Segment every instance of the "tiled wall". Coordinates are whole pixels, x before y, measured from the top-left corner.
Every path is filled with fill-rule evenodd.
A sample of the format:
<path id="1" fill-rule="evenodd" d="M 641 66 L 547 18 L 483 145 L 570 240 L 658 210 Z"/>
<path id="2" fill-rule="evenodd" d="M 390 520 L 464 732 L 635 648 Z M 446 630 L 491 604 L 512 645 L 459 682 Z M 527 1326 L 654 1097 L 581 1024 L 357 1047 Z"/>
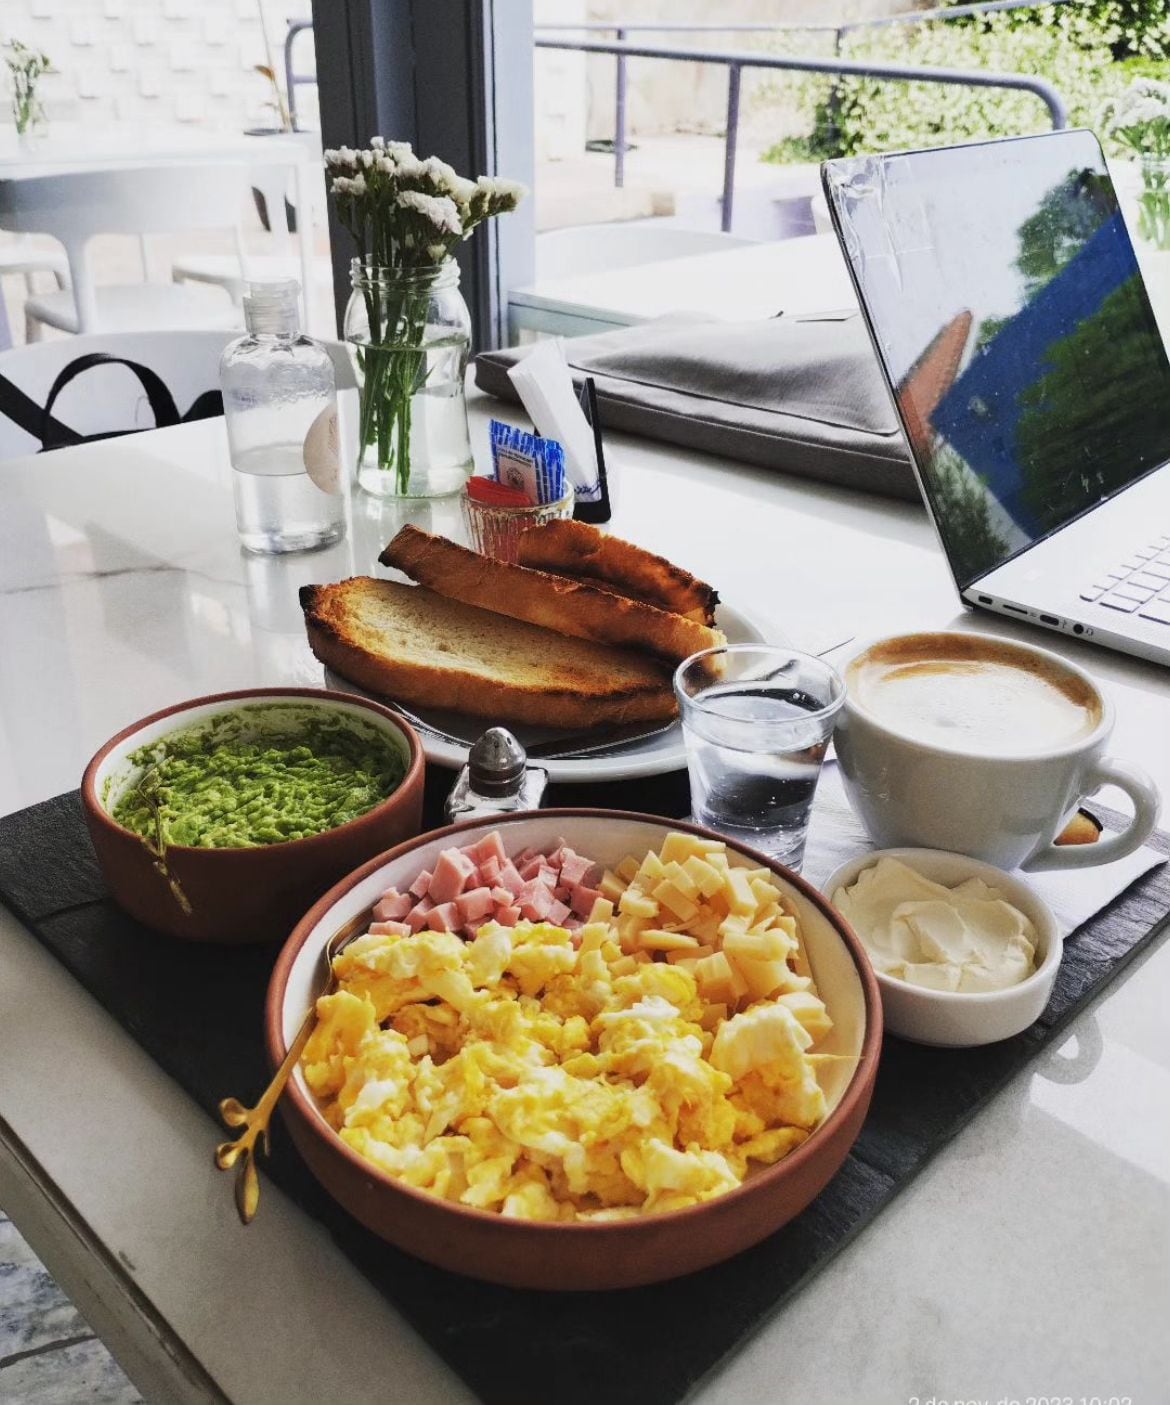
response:
<path id="1" fill-rule="evenodd" d="M 1 0 L 0 40 L 15 38 L 47 52 L 59 73 L 42 79 L 41 94 L 50 122 L 200 122 L 231 129 L 274 125 L 267 82 L 254 68 L 265 61 L 257 0 Z M 265 13 L 277 73 L 283 77 L 283 47 L 287 20 L 311 18 L 311 0 L 266 0 Z M 299 87 L 296 100 L 308 125 L 316 125 L 316 95 L 314 87 Z M 312 71 L 312 35 L 297 39 L 297 71 Z M 0 71 L 0 121 L 9 121 L 7 74 Z"/>

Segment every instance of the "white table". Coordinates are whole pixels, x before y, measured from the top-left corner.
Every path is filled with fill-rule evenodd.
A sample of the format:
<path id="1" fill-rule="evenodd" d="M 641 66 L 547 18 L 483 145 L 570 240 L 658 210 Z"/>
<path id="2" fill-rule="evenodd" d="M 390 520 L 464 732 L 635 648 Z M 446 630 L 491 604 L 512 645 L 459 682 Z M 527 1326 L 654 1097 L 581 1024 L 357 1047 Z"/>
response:
<path id="1" fill-rule="evenodd" d="M 198 127 L 108 124 L 95 127 L 58 123 L 25 143 L 17 139 L 13 128 L 0 128 L 0 183 L 73 171 L 107 170 L 189 163 L 236 163 L 252 168 L 270 166 L 292 169 L 298 218 L 297 238 L 301 275 L 304 326 L 311 331 L 313 273 L 314 183 L 321 166 L 321 140 L 317 132 L 277 133 L 255 136 Z M 272 210 L 273 191 L 265 189 L 271 226 L 278 234 L 284 227 L 283 208 Z M 0 210 L 5 199 L 0 193 Z M 278 192 L 283 202 L 284 188 Z"/>
<path id="2" fill-rule="evenodd" d="M 744 321 L 784 314 L 805 313 L 856 307 L 856 297 L 835 235 L 817 234 L 564 278 L 546 280 L 509 291 L 509 317 L 514 332 L 523 329 L 573 336 L 609 330 L 669 314 L 700 314 L 728 321 Z"/>
<path id="3" fill-rule="evenodd" d="M 993 1102 L 875 1221 L 701 1389 L 700 1402 L 788 1401 L 796 1405 L 902 1405 L 916 1397 L 1130 1396 L 1136 1405 L 1160 1405 L 1169 1380 L 1170 1054 L 1165 1009 L 1170 943 L 1143 957 Z M 210 1165 L 217 1129 L 16 921 L 0 909 L 0 1201 L 150 1399 L 176 1405 L 228 1398 L 240 1405 L 458 1401 L 469 1395 L 316 1226 L 268 1183 L 257 1222 L 245 1232 L 236 1222 L 228 1180 Z M 366 501 L 350 541 L 318 556 L 245 562 L 235 546 L 220 422 L 207 422 L 0 465 L 0 810 L 14 809 L 74 786 L 91 751 L 128 720 L 196 692 L 266 683 L 321 682 L 301 633 L 295 585 L 366 569 L 402 517 Z M 960 612 L 926 520 L 919 510 L 619 437 L 614 446 L 624 465 L 614 529 L 675 557 L 812 649 L 881 629 L 988 624 Z M 1115 752 L 1140 760 L 1170 794 L 1167 675 L 1153 666 L 1057 641 L 1105 682 L 1118 706 Z M 416 509 L 414 520 L 442 531 L 455 523 L 450 503 Z M 474 443 L 485 446 L 487 408 L 473 405 Z M 997 619 L 995 630 L 1038 637 Z"/>

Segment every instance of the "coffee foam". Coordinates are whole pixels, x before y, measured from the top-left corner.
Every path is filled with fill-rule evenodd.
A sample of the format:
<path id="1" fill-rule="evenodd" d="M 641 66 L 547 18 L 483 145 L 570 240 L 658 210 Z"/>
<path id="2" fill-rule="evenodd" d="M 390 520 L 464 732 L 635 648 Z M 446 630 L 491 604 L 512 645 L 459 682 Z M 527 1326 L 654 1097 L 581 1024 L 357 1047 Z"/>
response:
<path id="1" fill-rule="evenodd" d="M 852 663 L 847 672 L 849 693 L 855 703 L 890 730 L 925 743 L 978 754 L 1023 755 L 1050 750 L 1091 734 L 1103 716 L 1099 697 L 1078 675 L 1062 670 L 1043 657 L 1005 641 L 983 639 L 978 636 L 914 635 L 877 645 Z"/>

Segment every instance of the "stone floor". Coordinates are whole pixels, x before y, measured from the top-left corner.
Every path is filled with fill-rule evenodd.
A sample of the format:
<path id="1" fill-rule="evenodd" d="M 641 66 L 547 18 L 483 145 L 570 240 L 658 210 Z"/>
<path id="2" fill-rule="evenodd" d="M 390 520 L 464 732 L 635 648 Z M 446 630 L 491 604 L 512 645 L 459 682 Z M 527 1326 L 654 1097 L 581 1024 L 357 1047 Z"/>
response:
<path id="1" fill-rule="evenodd" d="M 142 1398 L 10 1221 L 0 1211 L 0 1405 L 108 1405 L 142 1405 Z"/>

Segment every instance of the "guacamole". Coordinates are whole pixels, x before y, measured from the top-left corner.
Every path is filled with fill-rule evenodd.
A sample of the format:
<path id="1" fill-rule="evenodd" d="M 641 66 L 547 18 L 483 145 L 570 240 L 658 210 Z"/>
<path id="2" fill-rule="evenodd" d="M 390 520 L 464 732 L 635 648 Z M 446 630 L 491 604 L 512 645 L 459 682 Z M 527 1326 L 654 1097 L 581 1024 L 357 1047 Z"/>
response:
<path id="1" fill-rule="evenodd" d="M 154 847 L 240 848 L 285 842 L 313 836 L 357 818 L 390 795 L 402 781 L 406 766 L 401 752 L 384 733 L 347 715 L 323 713 L 320 709 L 281 704 L 237 709 L 143 746 L 128 758 L 139 774 L 112 806 L 111 817 Z"/>

